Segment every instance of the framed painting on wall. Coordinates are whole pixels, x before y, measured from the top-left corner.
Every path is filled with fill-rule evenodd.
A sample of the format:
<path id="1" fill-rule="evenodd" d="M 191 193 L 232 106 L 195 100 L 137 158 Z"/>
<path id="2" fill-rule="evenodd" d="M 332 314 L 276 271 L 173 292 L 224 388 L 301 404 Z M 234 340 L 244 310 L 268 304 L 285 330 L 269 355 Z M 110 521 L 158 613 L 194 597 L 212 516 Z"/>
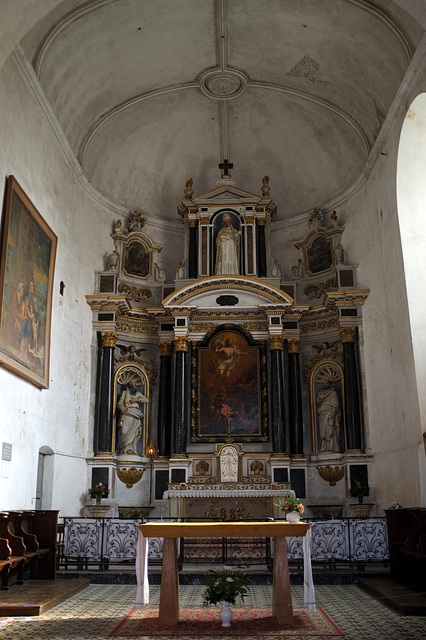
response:
<path id="1" fill-rule="evenodd" d="M 235 441 L 267 441 L 267 428 L 265 395 L 261 392 L 266 383 L 266 373 L 264 369 L 264 361 L 261 345 L 251 344 L 239 331 L 225 330 L 217 333 L 209 340 L 208 344 L 198 347 L 198 356 L 194 363 L 193 380 L 195 384 L 192 395 L 193 403 L 192 413 L 198 417 L 195 425 L 192 421 L 192 441 L 220 442 L 226 438 Z"/>
<path id="2" fill-rule="evenodd" d="M 57 242 L 57 237 L 12 175 L 7 180 L 0 272 L 0 364 L 11 371 L 41 388 L 49 388 L 50 339 L 53 281 Z"/>

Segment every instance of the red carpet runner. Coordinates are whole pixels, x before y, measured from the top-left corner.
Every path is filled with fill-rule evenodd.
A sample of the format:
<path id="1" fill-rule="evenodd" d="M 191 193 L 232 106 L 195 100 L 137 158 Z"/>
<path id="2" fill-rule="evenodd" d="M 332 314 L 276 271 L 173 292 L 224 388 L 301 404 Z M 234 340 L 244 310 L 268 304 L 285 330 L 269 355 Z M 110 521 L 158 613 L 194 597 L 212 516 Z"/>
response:
<path id="1" fill-rule="evenodd" d="M 272 640 L 289 637 L 342 636 L 344 635 L 322 608 L 318 607 L 315 612 L 311 612 L 304 608 L 294 608 L 295 626 L 276 627 L 271 616 L 271 608 L 258 608 L 240 607 L 232 610 L 233 616 L 230 629 L 222 627 L 220 621 L 220 608 L 212 607 L 199 607 L 197 608 L 181 608 L 179 624 L 175 626 L 163 626 L 158 624 L 158 609 L 146 608 L 140 611 L 133 609 L 117 626 L 108 636 L 117 638 L 121 637 L 134 638 L 145 636 L 156 638 L 169 637 L 182 638 L 190 636 L 204 638 L 218 638 L 222 637 L 255 639 L 260 637 Z"/>

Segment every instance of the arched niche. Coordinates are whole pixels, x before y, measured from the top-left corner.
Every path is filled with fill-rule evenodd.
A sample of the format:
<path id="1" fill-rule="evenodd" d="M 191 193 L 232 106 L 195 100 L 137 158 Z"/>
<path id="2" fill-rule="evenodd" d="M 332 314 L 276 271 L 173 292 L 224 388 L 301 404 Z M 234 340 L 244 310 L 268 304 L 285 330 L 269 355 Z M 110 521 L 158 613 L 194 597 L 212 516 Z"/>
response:
<path id="1" fill-rule="evenodd" d="M 325 361 L 320 363 L 313 369 L 310 380 L 310 390 L 312 414 L 312 427 L 313 449 L 314 453 L 334 454 L 343 452 L 345 448 L 344 417 L 344 377 L 342 368 L 336 363 L 331 361 Z"/>
<path id="2" fill-rule="evenodd" d="M 125 364 L 117 369 L 114 376 L 114 428 L 113 441 L 115 445 L 116 455 L 138 455 L 144 458 L 148 435 L 149 401 L 149 382 L 145 371 L 136 364 Z"/>

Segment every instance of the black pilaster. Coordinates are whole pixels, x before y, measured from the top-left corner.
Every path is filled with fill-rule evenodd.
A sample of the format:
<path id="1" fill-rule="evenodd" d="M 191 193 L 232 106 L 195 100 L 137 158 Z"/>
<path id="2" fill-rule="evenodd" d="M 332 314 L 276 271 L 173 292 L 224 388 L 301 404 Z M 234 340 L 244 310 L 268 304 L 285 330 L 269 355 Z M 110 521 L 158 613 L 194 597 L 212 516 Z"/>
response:
<path id="1" fill-rule="evenodd" d="M 272 336 L 269 338 L 271 367 L 271 411 L 272 437 L 273 453 L 286 453 L 285 421 L 284 390 L 283 362 L 282 353 L 282 336 Z"/>
<path id="2" fill-rule="evenodd" d="M 114 443 L 112 442 L 113 426 L 113 387 L 114 365 L 114 351 L 117 335 L 113 332 L 101 332 L 102 356 L 102 360 L 100 376 L 99 395 L 99 407 L 97 428 L 94 439 L 94 449 L 95 455 L 102 453 L 112 453 L 114 449 Z"/>

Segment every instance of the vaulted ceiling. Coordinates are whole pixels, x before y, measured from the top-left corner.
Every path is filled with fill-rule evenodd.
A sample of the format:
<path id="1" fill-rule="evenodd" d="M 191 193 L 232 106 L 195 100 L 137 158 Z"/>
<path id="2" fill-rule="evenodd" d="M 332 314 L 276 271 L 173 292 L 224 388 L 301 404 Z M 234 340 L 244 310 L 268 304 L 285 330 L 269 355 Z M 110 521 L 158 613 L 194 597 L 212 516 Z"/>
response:
<path id="1" fill-rule="evenodd" d="M 227 158 L 233 165 L 230 174 L 238 187 L 260 194 L 263 175 L 270 175 L 271 196 L 278 205 L 276 220 L 285 220 L 314 209 L 340 206 L 359 183 L 385 118 L 395 100 L 424 30 L 394 2 L 380 0 L 64 0 L 26 35 L 22 44 L 64 134 L 91 185 L 119 208 L 138 209 L 166 224 L 177 219 L 176 206 L 184 196 L 185 182 L 192 176 L 194 195 L 212 189 L 221 174 L 218 164 Z"/>

